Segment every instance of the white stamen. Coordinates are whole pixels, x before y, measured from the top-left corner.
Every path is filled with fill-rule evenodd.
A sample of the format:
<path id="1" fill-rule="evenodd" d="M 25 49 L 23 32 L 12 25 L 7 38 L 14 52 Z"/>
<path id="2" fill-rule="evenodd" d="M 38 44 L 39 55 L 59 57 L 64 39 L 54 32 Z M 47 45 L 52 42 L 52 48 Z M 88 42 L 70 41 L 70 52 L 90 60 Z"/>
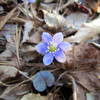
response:
<path id="1" fill-rule="evenodd" d="M 46 50 L 46 53 L 50 51 L 48 50 Z"/>
<path id="2" fill-rule="evenodd" d="M 50 49 L 49 45 L 47 48 Z"/>
<path id="3" fill-rule="evenodd" d="M 60 49 L 59 48 L 55 51 L 59 51 Z"/>
<path id="4" fill-rule="evenodd" d="M 54 42 L 50 41 L 50 45 L 54 44 L 52 43 Z"/>

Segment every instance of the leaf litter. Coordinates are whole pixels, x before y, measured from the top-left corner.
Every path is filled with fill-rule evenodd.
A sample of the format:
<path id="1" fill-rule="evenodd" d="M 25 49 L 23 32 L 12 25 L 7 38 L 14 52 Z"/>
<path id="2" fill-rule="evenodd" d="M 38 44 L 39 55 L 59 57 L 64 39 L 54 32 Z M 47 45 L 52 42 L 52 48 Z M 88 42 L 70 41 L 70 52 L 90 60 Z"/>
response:
<path id="1" fill-rule="evenodd" d="M 100 18 L 99 11 L 100 1 L 98 0 L 84 0 L 26 0 L 1 0 L 0 3 L 0 99 L 7 100 L 43 100 L 53 100 L 57 99 L 58 100 L 99 100 L 100 98 L 99 93 L 100 95 Z M 72 46 L 68 50 L 64 51 L 64 53 L 67 59 L 64 63 L 59 63 L 54 59 L 53 63 L 47 66 L 43 65 L 42 56 L 36 50 L 36 45 L 42 42 L 42 36 L 43 32 L 46 32 L 53 36 L 55 35 L 55 33 L 61 32 L 64 38 L 64 42 L 69 42 Z M 52 43 L 49 46 L 54 52 L 55 48 L 56 44 L 51 45 Z"/>

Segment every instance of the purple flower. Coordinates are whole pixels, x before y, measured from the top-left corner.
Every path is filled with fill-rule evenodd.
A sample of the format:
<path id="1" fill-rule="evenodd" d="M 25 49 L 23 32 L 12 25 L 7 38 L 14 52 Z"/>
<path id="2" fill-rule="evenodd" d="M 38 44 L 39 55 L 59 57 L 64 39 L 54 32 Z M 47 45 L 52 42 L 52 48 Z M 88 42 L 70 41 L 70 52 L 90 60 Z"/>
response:
<path id="1" fill-rule="evenodd" d="M 66 57 L 64 53 L 67 49 L 68 50 L 71 45 L 71 44 L 67 42 L 63 42 L 63 34 L 61 32 L 57 33 L 52 37 L 49 33 L 45 32 L 43 32 L 42 36 L 42 40 L 43 42 L 38 44 L 37 46 L 36 44 L 36 48 L 37 52 L 38 52 L 43 55 L 44 55 L 43 59 L 43 63 L 46 65 L 49 65 L 53 62 L 54 58 L 58 61 L 58 62 L 63 63 L 66 61 Z"/>

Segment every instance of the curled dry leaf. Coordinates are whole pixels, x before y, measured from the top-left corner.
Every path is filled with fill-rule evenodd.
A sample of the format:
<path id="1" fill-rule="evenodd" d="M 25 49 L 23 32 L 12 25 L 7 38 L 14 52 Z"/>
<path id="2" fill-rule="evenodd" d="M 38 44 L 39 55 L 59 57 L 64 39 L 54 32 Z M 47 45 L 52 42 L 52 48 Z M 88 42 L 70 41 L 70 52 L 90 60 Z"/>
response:
<path id="1" fill-rule="evenodd" d="M 40 94 L 34 94 L 30 93 L 26 95 L 25 95 L 20 99 L 23 100 L 48 100 L 47 96 L 40 96 Z"/>
<path id="2" fill-rule="evenodd" d="M 2 34 L 4 34 L 5 38 L 7 34 L 10 35 L 14 35 L 16 31 L 17 24 L 8 24 L 4 25 L 4 26 L 0 32 Z"/>
<path id="3" fill-rule="evenodd" d="M 100 17 L 98 17 L 98 18 L 88 23 L 85 23 L 75 35 L 67 38 L 66 37 L 65 41 L 74 42 L 80 43 L 85 42 L 90 39 L 100 34 Z"/>
<path id="4" fill-rule="evenodd" d="M 94 71 L 77 71 L 73 73 L 73 75 L 75 79 L 78 84 L 77 85 L 77 92 L 76 90 L 77 94 L 77 99 L 80 100 L 85 100 L 86 98 L 86 93 L 92 93 L 95 99 L 93 99 L 94 100 L 99 100 L 100 96 L 99 93 L 100 95 L 100 79 L 98 79 L 99 74 L 100 76 L 100 71 L 96 71 L 92 70 Z M 89 100 L 92 100 L 92 97 L 91 99 L 87 99 Z"/>
<path id="5" fill-rule="evenodd" d="M 40 41 L 40 34 L 41 33 L 37 32 L 35 33 L 30 37 L 29 42 L 32 43 L 39 43 Z"/>
<path id="6" fill-rule="evenodd" d="M 29 40 L 29 32 L 32 30 L 33 26 L 33 22 L 29 21 L 27 22 L 26 22 L 24 26 L 23 37 L 22 43 L 27 42 L 25 41 Z"/>
<path id="7" fill-rule="evenodd" d="M 28 41 L 28 42 L 33 43 L 39 43 L 41 39 L 41 36 L 39 31 L 36 32 L 31 36 L 30 37 Z"/>
<path id="8" fill-rule="evenodd" d="M 74 60 L 75 62 L 75 66 L 79 67 L 79 69 L 89 69 L 89 70 L 93 68 L 95 69 L 99 69 L 100 63 L 100 50 L 91 44 L 81 44 L 81 45 L 76 47 L 75 50 L 74 54 L 75 58 Z"/>
<path id="9" fill-rule="evenodd" d="M 5 52 L 4 50 L 0 55 L 0 61 L 1 59 L 6 60 L 6 58 L 11 57 L 13 52 L 14 54 L 16 50 L 15 46 L 14 37 L 16 30 L 17 25 L 15 24 L 6 24 L 0 32 L 1 35 L 2 33 L 3 37 L 4 35 L 7 41 L 6 46 Z"/>
<path id="10" fill-rule="evenodd" d="M 86 14 L 80 12 L 76 12 L 69 15 L 65 18 L 61 15 L 59 14 L 55 11 L 53 11 L 53 13 L 45 11 L 46 10 L 43 10 L 44 14 L 44 19 L 48 27 L 53 28 L 59 29 L 57 28 L 62 27 L 66 27 L 66 28 L 70 27 L 74 28 L 79 29 L 81 25 L 87 21 L 89 16 Z"/>
<path id="11" fill-rule="evenodd" d="M 59 29 L 57 28 L 61 27 L 66 26 L 66 22 L 67 23 L 64 17 L 59 14 L 55 11 L 52 12 L 54 13 L 48 12 L 45 10 L 43 10 L 44 14 L 44 18 L 45 22 L 46 23 L 48 27 L 53 28 Z"/>
<path id="12" fill-rule="evenodd" d="M 12 56 L 12 52 L 11 51 L 7 49 L 8 50 L 6 50 L 0 54 L 0 60 L 5 59 Z"/>
<path id="13" fill-rule="evenodd" d="M 6 45 L 6 50 L 0 54 L 0 60 L 5 60 L 6 62 L 7 58 L 8 58 L 12 57 L 13 53 L 15 53 L 16 50 L 15 45 L 12 41 L 11 43 L 12 39 L 9 44 L 8 42 Z"/>
<path id="14" fill-rule="evenodd" d="M 4 100 L 16 100 L 16 99 L 20 100 L 21 96 L 23 96 L 24 94 L 29 93 L 29 91 L 31 90 L 31 85 L 30 84 L 21 84 L 19 85 L 18 84 L 16 85 L 16 84 L 11 85 L 4 90 L 4 92 L 0 95 L 0 99 L 2 98 L 2 99 L 4 99 Z M 18 86 L 17 86 L 18 85 Z"/>
<path id="15" fill-rule="evenodd" d="M 0 80 L 5 80 L 9 78 L 12 78 L 16 76 L 18 71 L 17 70 L 14 66 L 5 66 L 7 65 L 3 66 L 1 64 L 0 69 Z"/>
<path id="16" fill-rule="evenodd" d="M 74 27 L 72 28 L 80 29 L 81 25 L 85 23 L 88 19 L 89 15 L 88 17 L 88 14 L 86 14 L 79 12 L 75 12 L 71 14 L 66 17 L 67 23 L 69 27 Z"/>
<path id="17" fill-rule="evenodd" d="M 34 34 L 30 35 L 30 37 L 28 41 L 30 43 L 39 43 L 41 40 L 41 34 L 44 30 L 40 27 L 38 27 L 38 30 L 35 30 L 34 33 L 32 32 Z"/>
<path id="18" fill-rule="evenodd" d="M 80 44 L 80 45 L 73 47 L 73 50 L 68 52 L 66 52 L 67 60 L 67 62 L 71 69 L 72 69 L 72 67 L 79 69 L 85 70 L 83 69 L 85 69 L 89 70 L 94 68 L 95 69 L 99 69 L 100 63 L 100 50 L 91 44 Z"/>
<path id="19" fill-rule="evenodd" d="M 93 71 L 89 72 L 83 71 L 84 72 L 79 71 L 75 71 L 77 72 L 73 73 L 74 76 L 78 82 L 84 86 L 90 91 L 95 91 L 97 88 L 99 91 L 100 88 L 100 84 L 99 86 L 100 80 L 98 78 L 99 73 L 100 75 L 100 71 Z M 94 84 L 94 85 L 93 86 L 93 84 Z"/>
<path id="20" fill-rule="evenodd" d="M 37 56 L 36 52 L 33 51 L 36 51 L 34 46 L 28 45 L 22 45 L 20 49 L 20 55 L 22 59 L 26 62 L 30 61 L 36 58 Z"/>

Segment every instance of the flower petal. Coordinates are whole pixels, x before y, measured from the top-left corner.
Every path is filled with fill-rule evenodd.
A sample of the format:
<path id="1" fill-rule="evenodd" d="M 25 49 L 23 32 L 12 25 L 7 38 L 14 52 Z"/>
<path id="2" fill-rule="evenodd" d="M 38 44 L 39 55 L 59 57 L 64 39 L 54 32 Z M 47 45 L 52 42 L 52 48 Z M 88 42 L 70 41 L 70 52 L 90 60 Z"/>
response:
<path id="1" fill-rule="evenodd" d="M 53 37 L 53 42 L 57 44 L 57 45 L 61 43 L 63 40 L 63 35 L 60 31 L 59 33 L 56 33 Z"/>
<path id="2" fill-rule="evenodd" d="M 53 62 L 54 56 L 53 57 L 52 53 L 48 53 L 43 57 L 43 61 L 44 65 L 49 65 Z"/>
<path id="3" fill-rule="evenodd" d="M 61 42 L 58 47 L 62 49 L 62 50 L 66 52 L 66 50 L 68 50 L 72 45 L 68 42 Z"/>
<path id="4" fill-rule="evenodd" d="M 46 43 L 38 43 L 40 44 L 36 45 L 36 49 L 38 53 L 43 54 L 43 55 L 47 53 L 48 48 L 48 44 Z"/>
<path id="5" fill-rule="evenodd" d="M 66 57 L 63 51 L 61 50 L 60 50 L 56 52 L 55 57 L 55 58 L 58 62 L 63 63 L 66 61 Z"/>
<path id="6" fill-rule="evenodd" d="M 52 36 L 47 32 L 43 32 L 42 37 L 42 41 L 44 42 L 48 42 L 52 41 Z"/>

